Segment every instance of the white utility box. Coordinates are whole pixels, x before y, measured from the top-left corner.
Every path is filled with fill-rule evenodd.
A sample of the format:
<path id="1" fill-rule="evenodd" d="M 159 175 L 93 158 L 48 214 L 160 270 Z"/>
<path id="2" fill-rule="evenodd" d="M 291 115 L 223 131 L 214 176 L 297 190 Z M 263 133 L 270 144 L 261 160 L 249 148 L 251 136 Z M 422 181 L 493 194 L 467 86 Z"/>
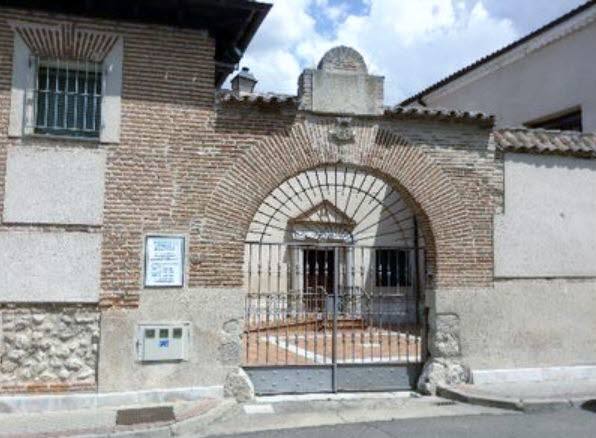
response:
<path id="1" fill-rule="evenodd" d="M 190 322 L 181 322 L 179 323 L 144 323 L 138 325 L 136 342 L 138 359 L 141 361 L 153 362 L 164 361 L 176 361 L 187 360 L 189 339 L 190 335 Z"/>

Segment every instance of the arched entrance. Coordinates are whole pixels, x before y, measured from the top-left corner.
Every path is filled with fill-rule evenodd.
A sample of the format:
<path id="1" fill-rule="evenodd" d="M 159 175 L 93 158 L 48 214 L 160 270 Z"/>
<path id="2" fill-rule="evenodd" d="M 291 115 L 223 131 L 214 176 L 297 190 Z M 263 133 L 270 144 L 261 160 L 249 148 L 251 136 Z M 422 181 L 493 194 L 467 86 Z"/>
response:
<path id="1" fill-rule="evenodd" d="M 354 166 L 336 164 L 316 167 L 289 178 L 263 200 L 250 225 L 245 244 L 244 282 L 247 293 L 246 301 L 243 363 L 259 394 L 409 389 L 414 386 L 425 358 L 420 292 L 423 288 L 425 264 L 425 239 L 419 231 L 417 218 L 402 194 L 385 178 Z"/>

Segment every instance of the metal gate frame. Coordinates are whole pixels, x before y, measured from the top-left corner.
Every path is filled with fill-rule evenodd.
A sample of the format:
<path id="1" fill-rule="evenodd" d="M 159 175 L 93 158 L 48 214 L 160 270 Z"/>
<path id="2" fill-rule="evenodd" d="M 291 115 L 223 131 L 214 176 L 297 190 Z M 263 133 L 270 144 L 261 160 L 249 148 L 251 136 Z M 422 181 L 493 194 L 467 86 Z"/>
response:
<path id="1" fill-rule="evenodd" d="M 345 391 L 369 391 L 410 390 L 415 387 L 425 359 L 425 335 L 424 324 L 420 324 L 421 315 L 419 305 L 420 296 L 418 259 L 420 255 L 420 247 L 413 248 L 414 271 L 412 287 L 417 299 L 415 304 L 417 325 L 414 333 L 405 333 L 407 361 L 395 361 L 391 360 L 383 361 L 381 352 L 381 361 L 366 363 L 350 362 L 345 362 L 345 336 L 344 340 L 344 362 L 340 361 L 338 355 L 338 317 L 341 313 L 340 306 L 340 245 L 326 244 L 296 245 L 307 248 L 334 249 L 334 264 L 335 262 L 331 313 L 327 307 L 327 299 L 325 306 L 325 315 L 331 314 L 331 363 L 302 365 L 298 364 L 252 365 L 248 363 L 242 366 L 251 379 L 258 395 L 340 392 Z M 409 356 L 411 336 L 418 342 L 419 354 L 413 361 Z M 263 269 L 266 273 L 271 274 L 271 263 L 269 262 L 268 271 Z M 398 332 L 398 358 L 399 356 L 399 340 L 402 334 Z M 257 242 L 247 242 L 247 244 L 264 245 Z M 247 338 L 246 342 L 247 356 L 249 347 Z M 244 336 L 251 337 L 247 329 Z M 259 259 L 259 276 L 262 273 Z M 305 350 L 308 345 L 307 337 L 305 339 Z M 327 334 L 323 340 L 327 344 Z M 352 349 L 355 349 L 352 336 Z M 315 356 L 317 356 L 315 339 Z M 267 332 L 267 343 L 270 338 Z M 289 340 L 286 336 L 286 347 Z M 246 321 L 250 321 L 249 314 Z"/>

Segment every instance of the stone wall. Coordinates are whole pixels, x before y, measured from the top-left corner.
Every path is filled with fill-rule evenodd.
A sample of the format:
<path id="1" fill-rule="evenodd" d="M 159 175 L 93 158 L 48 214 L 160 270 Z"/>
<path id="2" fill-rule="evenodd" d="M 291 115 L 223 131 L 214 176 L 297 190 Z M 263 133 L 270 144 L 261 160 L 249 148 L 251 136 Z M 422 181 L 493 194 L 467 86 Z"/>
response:
<path id="1" fill-rule="evenodd" d="M 94 306 L 66 306 L 54 305 L 16 306 L 0 305 L 0 392 L 20 392 L 89 390 L 95 388 L 99 337 L 99 310 Z"/>
<path id="2" fill-rule="evenodd" d="M 214 41 L 203 31 L 127 22 L 118 22 L 21 10 L 2 7 L 0 13 L 0 161 L 0 234 L 8 236 L 24 233 L 45 236 L 64 236 L 88 234 L 92 238 L 99 237 L 93 294 L 67 290 L 61 285 L 70 278 L 87 273 L 89 269 L 71 272 L 75 263 L 67 266 L 60 282 L 53 282 L 52 294 L 22 290 L 4 285 L 0 295 L 0 303 L 29 302 L 72 302 L 73 306 L 44 304 L 1 309 L 6 339 L 2 344 L 1 391 L 62 391 L 96 387 L 96 379 L 99 314 L 95 307 L 77 307 L 75 303 L 101 301 L 103 308 L 138 308 L 142 286 L 142 250 L 145 233 L 188 233 L 193 229 L 196 233 L 201 201 L 212 188 L 210 183 L 218 157 L 212 157 L 210 126 L 214 100 Z M 14 33 L 10 25 L 11 20 L 54 25 L 67 20 L 92 31 L 115 33 L 122 37 L 124 47 L 120 139 L 112 143 L 73 139 L 32 137 L 12 138 L 8 136 Z M 35 207 L 35 199 L 18 207 L 29 211 L 13 214 L 15 203 L 5 204 L 5 195 L 23 196 L 13 190 L 20 185 L 6 185 L 9 151 L 31 151 L 44 149 L 56 154 L 93 155 L 101 156 L 103 160 L 85 160 L 86 165 L 97 166 L 82 177 L 100 175 L 102 188 L 99 203 L 92 193 L 75 196 L 76 190 L 82 190 L 84 184 L 79 184 L 67 194 L 94 202 L 94 211 L 86 210 L 87 216 L 71 217 L 85 202 L 57 202 L 43 198 L 52 208 L 69 206 L 69 210 L 51 217 Z M 51 193 L 60 193 L 65 189 L 59 177 L 39 181 Z M 134 327 L 119 334 L 118 343 L 130 347 L 134 341 Z M 19 176 L 31 184 L 36 163 L 29 163 L 26 169 L 19 169 Z M 155 386 L 162 387 L 171 384 L 166 378 L 155 378 Z M 47 251 L 53 255 L 63 252 L 59 244 Z M 18 315 L 18 330 L 10 321 L 15 311 Z M 162 307 L 172 298 L 167 296 L 155 307 Z M 25 262 L 36 264 L 35 254 Z M 169 315 L 173 322 L 183 315 Z M 125 357 L 134 364 L 134 355 Z M 34 241 L 27 249 L 36 248 Z M 210 316 L 201 314 L 195 317 L 206 318 Z"/>

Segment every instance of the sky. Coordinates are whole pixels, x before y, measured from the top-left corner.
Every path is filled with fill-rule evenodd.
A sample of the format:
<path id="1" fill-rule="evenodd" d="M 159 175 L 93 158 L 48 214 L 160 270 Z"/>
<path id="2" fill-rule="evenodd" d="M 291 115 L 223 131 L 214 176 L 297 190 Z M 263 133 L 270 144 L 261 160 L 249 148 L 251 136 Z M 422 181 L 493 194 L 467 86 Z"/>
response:
<path id="1" fill-rule="evenodd" d="M 586 0 L 264 0 L 274 5 L 249 47 L 240 65 L 249 67 L 258 80 L 257 91 L 296 94 L 298 77 L 304 68 L 313 68 L 327 50 L 338 45 L 348 45 L 359 51 L 364 57 L 372 74 L 385 76 L 385 104 L 396 104 L 453 72 L 518 39 L 581 4 Z"/>

